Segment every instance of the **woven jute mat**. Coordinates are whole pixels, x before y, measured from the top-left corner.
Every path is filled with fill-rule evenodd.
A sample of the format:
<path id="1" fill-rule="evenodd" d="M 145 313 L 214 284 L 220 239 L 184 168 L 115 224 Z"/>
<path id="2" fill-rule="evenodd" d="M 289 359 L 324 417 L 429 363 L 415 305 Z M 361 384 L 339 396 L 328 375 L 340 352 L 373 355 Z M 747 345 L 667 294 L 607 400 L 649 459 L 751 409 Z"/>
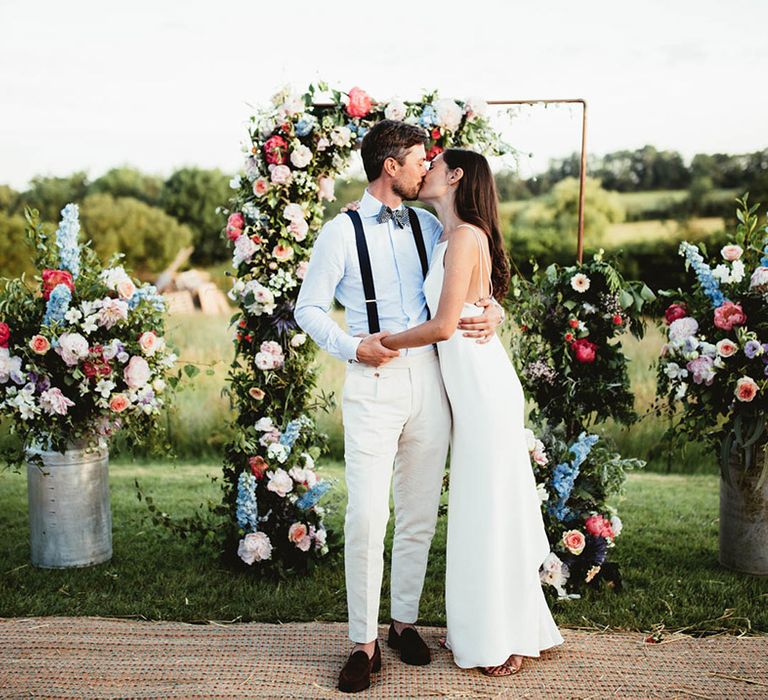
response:
<path id="1" fill-rule="evenodd" d="M 0 620 L 0 698 L 319 698 L 348 697 L 335 690 L 336 676 L 350 649 L 345 624 L 329 623 L 195 625 L 171 622 L 144 622 L 120 619 L 49 617 Z M 674 635 L 661 644 L 647 644 L 640 634 L 563 630 L 564 645 L 535 659 L 527 659 L 519 675 L 498 679 L 487 678 L 475 670 L 460 670 L 453 663 L 449 652 L 438 648 L 437 640 L 445 631 L 438 628 L 420 628 L 434 652 L 432 665 L 417 668 L 406 666 L 384 644 L 382 672 L 375 675 L 371 689 L 355 696 L 362 698 L 532 698 L 560 699 L 645 698 L 768 698 L 768 638 L 722 636 L 699 639 Z"/>

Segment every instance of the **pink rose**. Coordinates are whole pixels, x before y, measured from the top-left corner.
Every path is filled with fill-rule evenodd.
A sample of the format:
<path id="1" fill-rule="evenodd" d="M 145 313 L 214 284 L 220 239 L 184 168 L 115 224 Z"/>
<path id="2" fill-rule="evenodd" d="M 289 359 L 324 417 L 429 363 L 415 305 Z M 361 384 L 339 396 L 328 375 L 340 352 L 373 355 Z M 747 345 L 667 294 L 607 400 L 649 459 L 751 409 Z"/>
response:
<path id="1" fill-rule="evenodd" d="M 347 113 L 354 118 L 360 118 L 364 117 L 370 112 L 372 103 L 370 96 L 359 87 L 353 87 L 349 93 L 349 101 L 346 107 Z"/>
<path id="2" fill-rule="evenodd" d="M 274 135 L 265 142 L 263 149 L 267 163 L 278 165 L 285 163 L 288 156 L 288 144 L 284 138 L 278 135 Z"/>
<path id="3" fill-rule="evenodd" d="M 228 218 L 226 230 L 226 233 L 229 240 L 234 241 L 242 234 L 245 223 L 243 215 L 240 213 L 233 213 Z"/>
<path id="4" fill-rule="evenodd" d="M 289 167 L 284 165 L 276 165 L 271 172 L 271 182 L 278 185 L 288 184 L 291 179 L 291 172 Z"/>
<path id="5" fill-rule="evenodd" d="M 581 554 L 585 546 L 585 536 L 581 531 L 575 530 L 571 530 L 563 533 L 562 540 L 563 544 L 572 554 L 577 555 Z"/>
<path id="6" fill-rule="evenodd" d="M 294 239 L 298 242 L 300 242 L 306 239 L 308 231 L 308 223 L 303 218 L 292 220 L 287 229 L 293 234 Z"/>
<path id="7" fill-rule="evenodd" d="M 575 358 L 578 362 L 587 364 L 594 362 L 596 355 L 597 345 L 586 339 L 580 339 L 575 341 L 571 344 L 571 348 L 575 354 Z"/>
<path id="8" fill-rule="evenodd" d="M 610 521 L 605 518 L 601 515 L 592 515 L 585 521 L 585 527 L 588 533 L 594 536 L 599 536 L 608 539 L 613 539 L 614 535 Z"/>
<path id="9" fill-rule="evenodd" d="M 118 413 L 122 412 L 128 408 L 130 404 L 130 402 L 127 397 L 123 394 L 114 394 L 111 398 L 109 404 L 110 407 L 113 411 Z"/>
<path id="10" fill-rule="evenodd" d="M 309 262 L 305 261 L 301 261 L 298 265 L 296 269 L 296 277 L 301 280 L 303 280 L 306 274 L 308 267 Z"/>
<path id="11" fill-rule="evenodd" d="M 298 523 L 298 522 L 291 525 L 289 529 L 288 536 L 289 540 L 295 544 L 298 544 L 302 539 L 308 535 L 308 531 L 307 526 L 303 523 Z"/>
<path id="12" fill-rule="evenodd" d="M 335 181 L 332 177 L 322 176 L 318 180 L 318 194 L 320 201 L 335 201 L 334 187 Z"/>
<path id="13" fill-rule="evenodd" d="M 34 335 L 29 343 L 31 350 L 37 354 L 43 355 L 47 353 L 51 347 L 50 343 L 47 338 L 41 335 Z"/>
<path id="14" fill-rule="evenodd" d="M 253 186 L 253 191 L 256 196 L 260 197 L 264 195 L 269 189 L 269 183 L 266 178 L 261 177 L 254 181 Z"/>
<path id="15" fill-rule="evenodd" d="M 729 331 L 735 326 L 743 325 L 746 322 L 747 318 L 741 306 L 728 301 L 726 301 L 719 307 L 714 310 L 714 323 L 716 327 Z"/>
<path id="16" fill-rule="evenodd" d="M 751 402 L 755 397 L 758 391 L 758 386 L 754 380 L 747 376 L 745 376 L 740 378 L 737 382 L 735 390 L 735 395 L 739 401 L 746 402 Z"/>
<path id="17" fill-rule="evenodd" d="M 666 325 L 670 325 L 674 321 L 687 316 L 687 310 L 684 304 L 671 304 L 665 312 L 665 321 Z"/>
<path id="18" fill-rule="evenodd" d="M 743 253 L 743 249 L 739 246 L 734 244 L 724 246 L 721 250 L 721 254 L 723 258 L 727 261 L 732 262 L 740 259 Z"/>
<path id="19" fill-rule="evenodd" d="M 139 356 L 132 356 L 123 372 L 123 377 L 127 385 L 132 389 L 136 389 L 146 385 L 151 373 L 149 366 L 145 359 Z"/>

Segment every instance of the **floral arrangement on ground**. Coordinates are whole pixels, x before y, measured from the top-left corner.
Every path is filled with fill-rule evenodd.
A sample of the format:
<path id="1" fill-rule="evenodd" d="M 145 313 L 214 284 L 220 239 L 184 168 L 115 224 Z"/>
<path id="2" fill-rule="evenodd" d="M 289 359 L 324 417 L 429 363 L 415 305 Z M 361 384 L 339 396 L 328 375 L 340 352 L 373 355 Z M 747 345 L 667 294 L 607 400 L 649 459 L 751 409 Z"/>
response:
<path id="1" fill-rule="evenodd" d="M 45 233 L 35 210 L 27 210 L 27 237 L 39 275 L 32 280 L 26 278 L 4 279 L 0 297 L 0 412 L 19 439 L 4 456 L 8 464 L 17 466 L 40 450 L 62 451 L 73 445 L 93 448 L 119 431 L 134 443 L 163 445 L 164 424 L 160 416 L 178 376 L 170 375 L 177 359 L 165 342 L 165 304 L 152 285 L 138 283 L 119 263 L 120 256 L 113 257 L 105 267 L 88 244 L 79 245 L 80 226 L 76 204 L 65 205 L 60 224 L 52 236 Z"/>
<path id="2" fill-rule="evenodd" d="M 750 205 L 746 196 L 738 200 L 737 225 L 732 241 L 710 257 L 702 244 L 681 243 L 679 251 L 692 275 L 690 287 L 660 292 L 671 303 L 664 312 L 664 328 L 667 340 L 661 351 L 657 376 L 657 395 L 661 401 L 658 410 L 666 412 L 673 421 L 668 437 L 679 440 L 683 437 L 706 440 L 719 454 L 723 478 L 730 483 L 730 464 L 735 457 L 745 471 L 751 470 L 759 449 L 764 448 L 768 440 L 765 428 L 766 411 L 768 407 L 768 228 L 758 215 L 759 205 Z M 768 478 L 768 460 L 762 460 L 757 488 Z"/>

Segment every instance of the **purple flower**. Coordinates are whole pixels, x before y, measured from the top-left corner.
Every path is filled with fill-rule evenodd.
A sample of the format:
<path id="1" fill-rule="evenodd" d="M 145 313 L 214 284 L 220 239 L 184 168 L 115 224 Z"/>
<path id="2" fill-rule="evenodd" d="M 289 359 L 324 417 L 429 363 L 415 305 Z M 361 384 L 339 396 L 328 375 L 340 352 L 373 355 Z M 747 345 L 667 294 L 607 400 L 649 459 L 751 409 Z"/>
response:
<path id="1" fill-rule="evenodd" d="M 744 352 L 746 356 L 750 359 L 752 359 L 758 355 L 763 353 L 764 351 L 762 344 L 755 340 L 750 340 L 746 342 L 744 348 Z"/>
<path id="2" fill-rule="evenodd" d="M 701 356 L 687 363 L 687 368 L 692 375 L 694 383 L 699 384 L 705 383 L 708 386 L 713 383 L 715 375 L 715 371 L 713 367 L 713 358 L 706 356 Z"/>

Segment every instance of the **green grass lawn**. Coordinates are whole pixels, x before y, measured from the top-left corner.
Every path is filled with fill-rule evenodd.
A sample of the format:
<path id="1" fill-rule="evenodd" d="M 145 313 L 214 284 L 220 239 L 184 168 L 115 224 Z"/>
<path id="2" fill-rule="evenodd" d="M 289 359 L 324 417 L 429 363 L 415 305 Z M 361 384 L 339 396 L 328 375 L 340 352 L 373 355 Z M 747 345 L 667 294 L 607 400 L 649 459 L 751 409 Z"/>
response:
<path id="1" fill-rule="evenodd" d="M 218 487 L 209 480 L 220 472 L 215 464 L 146 464 L 118 463 L 111 466 L 114 554 L 110 563 L 84 569 L 42 570 L 29 565 L 25 475 L 5 471 L 0 476 L 0 524 L 4 536 L 0 545 L 0 616 L 77 615 L 124 616 L 183 621 L 229 620 L 256 621 L 345 620 L 346 610 L 342 561 L 338 555 L 327 558 L 311 575 L 278 582 L 223 567 L 217 550 L 177 538 L 150 524 L 145 505 L 137 500 L 133 483 L 135 477 L 161 508 L 182 517 L 209 498 L 218 499 Z M 629 477 L 626 495 L 619 505 L 625 528 L 611 557 L 620 564 L 624 578 L 624 592 L 591 591 L 582 599 L 552 604 L 557 621 L 564 626 L 606 627 L 647 631 L 662 623 L 668 630 L 685 628 L 691 631 L 768 631 L 768 580 L 736 574 L 720 567 L 717 562 L 717 478 L 711 475 L 634 474 Z M 441 520 L 433 545 L 421 611 L 424 624 L 444 624 L 445 521 Z M 333 463 L 323 470 L 340 481 L 326 502 L 332 507 L 327 523 L 336 530 L 341 527 L 345 497 L 342 467 Z M 388 587 L 385 581 L 380 619 L 388 620 Z"/>

